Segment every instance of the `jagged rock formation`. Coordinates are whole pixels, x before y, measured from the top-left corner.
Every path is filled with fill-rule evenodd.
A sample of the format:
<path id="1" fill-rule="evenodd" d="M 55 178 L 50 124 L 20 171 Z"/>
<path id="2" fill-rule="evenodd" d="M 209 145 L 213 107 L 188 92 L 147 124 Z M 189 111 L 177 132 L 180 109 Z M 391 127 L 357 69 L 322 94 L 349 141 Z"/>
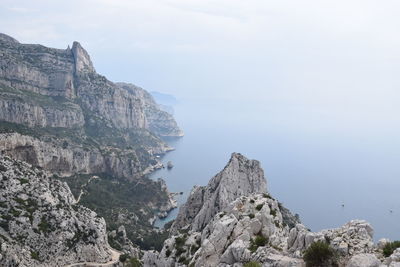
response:
<path id="1" fill-rule="evenodd" d="M 0 34 L 0 152 L 16 159 L 22 160 L 51 172 L 53 177 L 67 182 L 73 192 L 79 191 L 93 174 L 100 177 L 88 185 L 79 202 L 105 217 L 110 230 L 117 230 L 121 225 L 125 225 L 127 237 L 133 240 L 144 240 L 148 234 L 155 235 L 150 222 L 158 212 L 163 213 L 172 208 L 172 203 L 167 190 L 160 181 L 153 181 L 145 177 L 150 171 L 162 166 L 156 156 L 172 149 L 162 140 L 160 136 L 181 136 L 182 133 L 172 116 L 161 110 L 149 94 L 144 90 L 131 85 L 122 87 L 108 80 L 97 73 L 88 53 L 78 42 L 74 42 L 71 48 L 63 49 L 49 48 L 41 45 L 23 44 L 4 34 Z M 109 198 L 102 202 L 104 194 Z"/>
<path id="2" fill-rule="evenodd" d="M 210 181 L 206 187 L 195 187 L 188 198 L 188 202 L 181 208 L 173 229 L 172 234 L 165 242 L 161 252 L 151 251 L 146 251 L 142 259 L 145 266 L 169 267 L 176 266 L 213 267 L 239 267 L 249 262 L 256 262 L 265 267 L 285 267 L 306 266 L 302 257 L 304 252 L 315 242 L 320 241 L 327 242 L 337 255 L 339 259 L 339 266 L 356 267 L 363 267 L 398 266 L 400 262 L 400 249 L 396 250 L 391 256 L 385 259 L 382 254 L 382 248 L 388 241 L 383 239 L 378 246 L 373 244 L 373 230 L 370 224 L 361 220 L 353 220 L 339 228 L 312 232 L 299 222 L 298 216 L 293 216 L 288 209 L 267 193 L 263 173 L 258 162 L 249 160 L 239 154 L 234 153 L 226 167 Z"/>
<path id="3" fill-rule="evenodd" d="M 291 229 L 288 240 L 288 248 L 290 252 L 302 251 L 306 248 L 313 242 L 320 240 L 321 241 L 329 240 L 330 245 L 339 252 L 344 255 L 352 255 L 362 253 L 370 253 L 374 251 L 373 236 L 373 230 L 370 224 L 365 221 L 353 220 L 341 227 L 341 228 L 325 230 L 317 233 L 313 233 L 304 226 L 300 224 Z"/>
<path id="4" fill-rule="evenodd" d="M 82 262 L 108 262 L 111 258 L 111 252 L 107 240 L 106 227 L 104 219 L 96 215 L 93 211 L 75 204 L 75 200 L 66 184 L 52 179 L 43 171 L 23 162 L 0 156 L 0 241 L 1 246 L 0 255 L 0 266 L 61 266 L 67 264 Z"/>
<path id="5" fill-rule="evenodd" d="M 266 181 L 264 177 L 264 173 L 260 166 L 259 162 L 255 160 L 249 160 L 239 153 L 233 153 L 228 163 L 223 170 L 211 179 L 207 186 L 193 188 L 186 203 L 181 207 L 178 215 L 171 229 L 171 233 L 176 233 L 180 229 L 190 229 L 194 231 L 200 231 L 204 228 L 214 215 L 226 208 L 231 202 L 241 196 L 245 196 L 251 193 L 261 193 L 266 192 Z"/>

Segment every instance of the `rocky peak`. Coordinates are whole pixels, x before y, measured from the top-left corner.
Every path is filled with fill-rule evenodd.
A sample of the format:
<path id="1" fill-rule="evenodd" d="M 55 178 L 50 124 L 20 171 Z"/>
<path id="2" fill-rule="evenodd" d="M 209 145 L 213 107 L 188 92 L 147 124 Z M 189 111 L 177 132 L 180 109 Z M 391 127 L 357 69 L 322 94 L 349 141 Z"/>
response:
<path id="1" fill-rule="evenodd" d="M 72 53 L 74 57 L 75 63 L 75 71 L 78 72 L 84 71 L 91 72 L 95 72 L 95 70 L 89 55 L 87 51 L 83 48 L 79 42 L 75 41 L 73 43 L 72 49 Z"/>
<path id="2" fill-rule="evenodd" d="M 264 173 L 258 160 L 250 160 L 238 153 L 233 153 L 228 163 L 223 170 L 211 179 L 207 186 L 195 187 L 190 194 L 186 204 L 181 207 L 178 215 L 172 228 L 172 233 L 176 233 L 178 229 L 189 228 L 195 231 L 200 231 L 204 228 L 214 215 L 226 208 L 230 203 L 239 197 L 248 195 L 254 193 L 266 193 L 266 181 L 264 177 Z"/>
<path id="3" fill-rule="evenodd" d="M 5 42 L 14 43 L 19 43 L 16 39 L 12 38 L 12 37 L 2 33 L 0 33 L 0 40 Z"/>

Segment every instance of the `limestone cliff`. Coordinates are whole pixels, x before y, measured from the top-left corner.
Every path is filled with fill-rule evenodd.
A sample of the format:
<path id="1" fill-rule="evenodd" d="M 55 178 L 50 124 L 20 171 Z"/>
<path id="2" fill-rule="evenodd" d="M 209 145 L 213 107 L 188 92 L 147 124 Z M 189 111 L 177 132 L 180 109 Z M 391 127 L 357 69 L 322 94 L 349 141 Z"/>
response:
<path id="1" fill-rule="evenodd" d="M 1 132 L 15 132 L 35 138 L 34 146 L 20 144 L 16 146 L 6 142 L 12 138 L 4 139 L 0 149 L 11 155 L 64 175 L 76 172 L 89 173 L 108 171 L 112 175 L 130 178 L 142 176 L 143 171 L 157 164 L 155 155 L 171 150 L 158 136 L 182 136 L 181 132 L 172 116 L 160 110 L 149 94 L 143 89 L 128 90 L 109 81 L 103 76 L 97 74 L 88 53 L 78 42 L 74 42 L 71 49 L 54 49 L 38 45 L 22 44 L 3 33 L 0 37 L 0 120 Z M 46 146 L 47 140 L 53 137 L 63 139 L 63 143 L 73 144 L 67 147 L 52 147 L 54 159 L 40 157 L 41 151 L 50 151 Z M 58 146 L 53 141 L 50 146 Z M 26 154 L 39 156 L 29 157 Z"/>
<path id="2" fill-rule="evenodd" d="M 87 184 L 86 191 L 80 198 L 81 203 L 92 209 L 105 218 L 111 230 L 117 230 L 121 225 L 125 226 L 127 236 L 132 240 L 142 241 L 144 247 L 155 247 L 147 244 L 144 239 L 152 240 L 155 233 L 150 222 L 156 214 L 171 209 L 172 205 L 168 192 L 160 181 L 153 181 L 145 177 L 151 170 L 162 167 L 157 156 L 173 149 L 162 140 L 160 136 L 181 136 L 181 132 L 172 116 L 163 112 L 145 90 L 139 89 L 134 91 L 122 88 L 96 72 L 88 52 L 77 42 L 66 49 L 49 48 L 41 45 L 23 44 L 4 34 L 0 34 L 0 152 L 15 159 L 22 160 L 51 172 L 54 178 L 63 178 L 74 191 L 80 191 L 83 185 Z M 87 185 L 89 179 L 94 175 L 101 177 Z M 103 201 L 103 195 L 107 195 L 107 201 Z"/>
<path id="3" fill-rule="evenodd" d="M 130 93 L 134 95 L 143 100 L 144 107 L 144 111 L 146 116 L 148 128 L 153 132 L 160 136 L 166 137 L 167 136 L 183 136 L 183 132 L 179 128 L 176 122 L 171 114 L 164 110 L 164 107 L 157 104 L 151 94 L 139 87 L 132 84 L 122 83 L 117 83 L 117 85 L 126 90 Z"/>
<path id="4" fill-rule="evenodd" d="M 124 89 L 108 80 L 96 72 L 88 53 L 78 42 L 74 42 L 71 49 L 66 50 L 49 48 L 39 45 L 22 44 L 3 34 L 0 40 L 0 83 L 4 88 L 0 91 L 7 91 L 7 95 L 14 93 L 29 95 L 34 92 L 34 99 L 49 96 L 61 98 L 67 102 L 77 103 L 85 112 L 89 111 L 108 120 L 114 127 L 131 129 L 140 128 L 149 130 L 156 134 L 172 136 L 181 136 L 182 134 L 172 116 L 163 112 L 148 93 L 142 89 L 134 86 L 127 86 L 135 89 L 133 91 Z M 45 117 L 47 123 L 36 123 L 43 126 L 60 127 L 71 127 L 68 125 L 52 126 L 58 118 Z M 11 121 L 9 116 L 1 116 L 0 119 L 27 124 L 27 119 L 18 120 L 14 117 Z M 38 110 L 43 106 L 43 102 L 38 102 L 31 101 L 31 105 L 35 105 Z M 82 110 L 77 109 L 76 112 L 81 114 Z M 15 95 L 7 98 L 16 99 Z M 20 99 L 23 103 L 27 99 Z"/>
<path id="5" fill-rule="evenodd" d="M 13 160 L 7 157 L 0 156 L 0 242 L 1 246 L 0 255 L 0 266 L 61 266 L 81 262 L 95 262 L 102 263 L 110 261 L 112 253 L 107 241 L 106 227 L 104 219 L 96 215 L 93 211 L 76 204 L 74 198 L 66 184 L 48 177 L 47 173 L 30 165 L 20 161 Z"/>

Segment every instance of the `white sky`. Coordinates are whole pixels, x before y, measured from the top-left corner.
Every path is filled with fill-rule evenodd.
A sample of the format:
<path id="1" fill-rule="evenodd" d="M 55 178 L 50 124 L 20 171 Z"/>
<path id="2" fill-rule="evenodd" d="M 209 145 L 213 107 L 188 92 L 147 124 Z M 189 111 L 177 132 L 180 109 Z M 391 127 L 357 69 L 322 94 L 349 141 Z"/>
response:
<path id="1" fill-rule="evenodd" d="M 0 0 L 0 31 L 10 35 L 24 43 L 38 43 L 64 49 L 75 40 L 80 41 L 92 57 L 97 71 L 114 81 L 132 82 L 150 91 L 154 90 L 171 93 L 184 100 L 214 103 L 230 103 L 234 106 L 249 109 L 275 105 L 313 109 L 322 112 L 330 112 L 367 119 L 372 116 L 396 119 L 399 113 L 400 21 L 400 0 L 302 0 L 246 0 L 77 0 L 65 1 L 43 0 Z"/>

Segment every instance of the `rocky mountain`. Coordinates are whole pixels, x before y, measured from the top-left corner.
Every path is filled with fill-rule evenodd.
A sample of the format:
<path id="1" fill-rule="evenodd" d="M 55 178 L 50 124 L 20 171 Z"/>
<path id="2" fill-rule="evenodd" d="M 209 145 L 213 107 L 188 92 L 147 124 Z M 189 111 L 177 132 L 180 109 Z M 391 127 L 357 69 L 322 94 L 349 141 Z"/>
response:
<path id="1" fill-rule="evenodd" d="M 81 262 L 92 262 L 105 263 L 113 260 L 113 250 L 108 246 L 105 220 L 94 212 L 77 204 L 67 184 L 53 179 L 43 170 L 20 161 L 14 160 L 6 156 L 0 156 L 0 242 L 1 246 L 0 255 L 0 266 L 61 266 Z"/>
<path id="2" fill-rule="evenodd" d="M 163 213 L 173 208 L 174 205 L 163 181 L 154 181 L 146 178 L 147 173 L 163 166 L 156 157 L 172 149 L 160 138 L 167 136 L 182 136 L 183 134 L 173 117 L 168 113 L 161 110 L 150 94 L 144 90 L 131 84 L 116 84 L 97 73 L 87 51 L 76 41 L 66 49 L 56 49 L 34 44 L 22 44 L 7 35 L 0 34 L 0 152 L 13 158 L 27 162 L 52 173 L 54 178 L 67 182 L 76 197 L 80 196 L 80 203 L 94 210 L 107 221 L 110 231 L 117 230 L 121 225 L 125 226 L 127 236 L 132 240 L 136 240 L 144 247 L 157 247 L 154 243 L 159 233 L 154 231 L 151 224 L 159 212 Z M 99 178 L 89 182 L 93 175 Z"/>
<path id="3" fill-rule="evenodd" d="M 182 132 L 171 115 L 159 109 L 151 95 L 142 89 L 133 85 L 124 84 L 120 86 L 109 81 L 103 76 L 96 73 L 88 54 L 78 42 L 74 42 L 71 49 L 55 49 L 37 45 L 21 44 L 2 33 L 0 37 L 0 120 L 13 124 L 12 131 L 27 134 L 27 132 L 19 128 L 30 127 L 28 134 L 37 139 L 35 144 L 44 139 L 43 134 L 60 137 L 69 143 L 77 145 L 86 150 L 95 150 L 95 156 L 90 155 L 83 162 L 87 163 L 85 167 L 78 166 L 71 156 L 64 157 L 58 153 L 53 155 L 52 170 L 69 168 L 87 174 L 92 169 L 96 169 L 100 161 L 108 162 L 123 168 L 133 170 L 128 176 L 140 175 L 147 167 L 155 164 L 153 155 L 164 153 L 171 149 L 157 136 L 182 136 Z M 119 175 L 126 172 L 111 166 L 107 168 L 112 174 Z M 24 154 L 30 146 L 30 154 L 36 154 L 40 147 L 25 145 Z M 19 146 L 15 147 L 8 146 L 7 152 L 19 155 Z M 25 158 L 28 162 L 45 163 L 38 158 Z M 122 148 L 133 147 L 128 156 L 124 154 Z M 72 150 L 71 154 L 81 154 Z M 106 158 L 111 153 L 111 159 Z"/>
<path id="4" fill-rule="evenodd" d="M 211 179 L 208 185 L 203 187 L 195 187 L 188 198 L 187 203 L 180 208 L 179 214 L 172 228 L 171 235 L 165 242 L 161 252 L 151 251 L 146 251 L 142 259 L 144 266 L 167 267 L 171 266 L 218 267 L 263 266 L 263 267 L 328 266 L 367 267 L 400 266 L 400 248 L 389 255 L 384 255 L 387 251 L 388 244 L 394 244 L 382 239 L 378 244 L 373 244 L 373 229 L 368 222 L 360 220 L 353 220 L 339 228 L 325 230 L 318 232 L 312 232 L 300 223 L 299 219 L 268 193 L 266 189 L 266 182 L 262 170 L 258 161 L 250 160 L 239 154 L 233 153 L 227 165 L 221 172 Z"/>
<path id="5" fill-rule="evenodd" d="M 266 191 L 266 182 L 263 171 L 260 167 L 260 163 L 255 160 L 249 160 L 239 153 L 233 153 L 228 163 L 223 170 L 211 179 L 207 186 L 194 187 L 190 194 L 186 203 L 180 208 L 179 213 L 171 229 L 171 233 L 175 233 L 179 230 L 184 229 L 189 229 L 195 231 L 201 231 L 217 213 L 226 208 L 229 204 L 240 196 L 245 196 L 252 193 L 261 193 Z"/>

